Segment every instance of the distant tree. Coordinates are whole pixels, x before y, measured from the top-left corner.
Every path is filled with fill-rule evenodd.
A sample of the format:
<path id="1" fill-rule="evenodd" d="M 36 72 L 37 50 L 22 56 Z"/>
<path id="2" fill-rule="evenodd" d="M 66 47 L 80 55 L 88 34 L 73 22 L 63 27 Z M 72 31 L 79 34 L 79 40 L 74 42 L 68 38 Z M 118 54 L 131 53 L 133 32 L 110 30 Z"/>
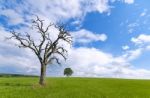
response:
<path id="1" fill-rule="evenodd" d="M 33 29 L 36 31 L 37 35 L 41 35 L 40 36 L 39 42 L 35 41 L 31 35 L 32 34 L 26 33 L 20 33 L 13 31 L 11 32 L 12 36 L 8 39 L 13 39 L 17 40 L 20 44 L 18 46 L 22 48 L 28 48 L 32 50 L 37 57 L 40 63 L 41 67 L 41 72 L 39 82 L 40 85 L 44 85 L 45 83 L 46 70 L 47 66 L 49 63 L 53 63 L 53 61 L 56 61 L 56 63 L 61 64 L 58 57 L 60 57 L 60 56 L 66 60 L 67 59 L 65 54 L 68 52 L 65 48 L 64 46 L 60 46 L 59 43 L 63 41 L 71 45 L 72 43 L 72 38 L 68 31 L 65 29 L 63 25 L 51 24 L 49 24 L 45 29 L 43 20 L 41 20 L 37 15 L 37 17 L 36 19 L 32 21 L 33 25 Z M 58 30 L 59 34 L 58 34 L 56 39 L 54 41 L 50 36 L 49 28 L 51 27 L 55 27 Z M 52 30 L 51 32 L 53 32 Z"/>
<path id="2" fill-rule="evenodd" d="M 73 70 L 70 68 L 65 68 L 64 71 L 64 75 L 69 76 L 71 76 L 73 74 Z"/>

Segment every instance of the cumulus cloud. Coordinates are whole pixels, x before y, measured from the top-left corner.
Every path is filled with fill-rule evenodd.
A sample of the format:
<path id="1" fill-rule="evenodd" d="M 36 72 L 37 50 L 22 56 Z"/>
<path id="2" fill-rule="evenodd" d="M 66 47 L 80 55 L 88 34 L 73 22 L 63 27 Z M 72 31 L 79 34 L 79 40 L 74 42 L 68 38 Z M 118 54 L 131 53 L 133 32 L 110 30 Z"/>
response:
<path id="1" fill-rule="evenodd" d="M 68 20 L 74 18 L 80 19 L 84 19 L 87 13 L 93 12 L 106 13 L 110 14 L 111 10 L 110 1 L 108 0 L 70 0 L 44 0 L 44 3 L 43 0 L 28 0 L 16 2 L 6 1 L 5 0 L 0 2 L 3 4 L 1 8 L 0 6 L 0 11 L 1 11 L 0 15 L 3 15 L 7 17 L 11 23 L 15 25 L 18 24 L 19 24 L 25 21 L 28 21 L 33 18 L 34 15 L 37 15 L 41 17 L 46 20 L 48 19 L 49 21 L 54 22 L 63 21 Z M 132 3 L 135 1 L 133 0 L 125 0 L 125 3 Z M 4 6 L 8 4 L 10 6 Z M 11 7 L 12 5 L 13 7 L 13 8 Z"/>
<path id="2" fill-rule="evenodd" d="M 127 59 L 125 60 L 131 61 L 138 58 L 142 53 L 143 49 L 142 48 L 138 48 L 133 50 L 129 50 L 122 56 L 125 58 Z"/>
<path id="3" fill-rule="evenodd" d="M 124 0 L 125 3 L 129 4 L 133 4 L 134 2 L 134 0 Z"/>
<path id="4" fill-rule="evenodd" d="M 127 59 L 125 60 L 132 61 L 136 59 L 141 56 L 143 52 L 148 51 L 150 48 L 150 35 L 144 34 L 140 34 L 140 35 L 136 37 L 132 37 L 131 40 L 132 43 L 136 45 L 134 46 L 137 48 L 133 49 L 128 49 L 125 53 L 124 55 L 123 53 L 123 57 Z M 122 48 L 126 49 L 127 48 L 130 46 L 123 46 Z"/>
<path id="5" fill-rule="evenodd" d="M 131 43 L 132 42 L 138 47 L 136 51 L 135 52 L 134 50 L 135 54 L 139 55 L 143 53 L 141 52 L 149 51 L 150 49 L 150 35 L 146 34 L 140 34 L 140 35 L 136 37 L 132 37 L 131 39 Z"/>
<path id="6" fill-rule="evenodd" d="M 43 18 L 43 19 L 47 19 L 48 18 L 50 22 L 64 21 L 73 18 L 79 18 L 83 19 L 86 14 L 90 12 L 96 11 L 100 13 L 107 12 L 109 12 L 110 9 L 108 0 L 72 0 L 58 0 L 60 1 L 54 0 L 45 0 L 43 3 L 43 0 L 38 0 L 38 3 L 37 0 L 27 0 L 25 1 L 20 1 L 20 3 L 14 2 L 1 1 L 4 5 L 0 9 L 1 12 L 0 15 L 3 15 L 9 18 L 9 19 L 12 23 L 17 24 L 21 23 L 25 20 L 29 20 L 32 19 L 33 15 L 37 15 Z M 13 9 L 5 7 L 5 3 L 12 5 L 11 4 L 15 5 Z M 30 12 L 29 10 L 30 8 Z M 28 13 L 25 13 L 26 12 Z"/>
<path id="7" fill-rule="evenodd" d="M 109 71 L 109 67 L 112 67 L 109 65 L 112 61 L 112 57 L 113 58 L 111 54 L 105 53 L 100 50 L 94 48 L 90 48 L 80 47 L 81 48 L 72 49 L 68 60 L 67 62 L 69 66 L 70 65 L 73 69 L 74 71 L 75 69 L 75 77 L 76 75 L 79 76 L 100 76 L 106 74 L 111 74 L 107 71 Z"/>
<path id="8" fill-rule="evenodd" d="M 130 40 L 136 44 L 143 44 L 150 43 L 150 35 L 142 34 L 141 33 L 138 37 L 134 37 Z"/>
<path id="9" fill-rule="evenodd" d="M 84 5 L 83 10 L 84 8 L 86 12 L 89 12 L 96 11 L 100 13 L 107 12 L 109 12 L 111 7 L 109 5 L 109 0 L 91 0 L 93 1 L 89 0 L 84 0 L 82 1 Z"/>
<path id="10" fill-rule="evenodd" d="M 83 29 L 80 30 L 75 32 L 72 32 L 72 34 L 74 38 L 75 42 L 80 43 L 89 43 L 97 41 L 106 41 L 107 39 L 107 35 L 105 34 L 100 34 L 94 33 L 90 31 Z"/>
<path id="11" fill-rule="evenodd" d="M 14 45 L 18 43 L 14 40 L 6 40 L 6 37 L 10 37 L 12 35 L 2 27 L 0 27 L 0 36 L 1 34 L 0 39 L 0 67 L 1 69 L 5 69 L 0 71 L 6 73 L 11 73 L 14 68 L 14 72 L 18 73 L 33 74 L 38 73 L 39 71 L 40 65 L 39 67 L 39 62 L 38 62 L 36 57 L 35 56 L 30 50 L 26 49 L 20 49 Z"/>
<path id="12" fill-rule="evenodd" d="M 70 53 L 69 57 L 66 63 L 67 63 L 67 65 L 71 67 L 74 71 L 74 76 L 78 76 L 93 77 L 110 77 L 127 78 L 149 78 L 149 75 L 150 71 L 145 69 L 137 69 L 133 67 L 133 65 L 128 61 L 135 59 L 137 56 L 139 52 L 137 49 L 136 52 L 132 51 L 129 52 L 117 57 L 112 55 L 112 54 L 104 52 L 102 50 L 94 48 L 78 47 L 80 48 L 73 48 Z M 129 54 L 127 55 L 125 54 Z"/>

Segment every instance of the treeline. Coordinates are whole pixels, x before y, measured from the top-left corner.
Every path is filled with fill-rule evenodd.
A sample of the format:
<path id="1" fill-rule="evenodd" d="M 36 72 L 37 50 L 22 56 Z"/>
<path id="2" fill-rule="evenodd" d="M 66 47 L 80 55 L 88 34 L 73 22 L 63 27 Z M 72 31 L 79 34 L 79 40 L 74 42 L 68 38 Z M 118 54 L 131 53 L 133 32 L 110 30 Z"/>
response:
<path id="1" fill-rule="evenodd" d="M 35 75 L 30 75 L 18 74 L 10 74 L 0 73 L 0 77 L 39 77 Z"/>

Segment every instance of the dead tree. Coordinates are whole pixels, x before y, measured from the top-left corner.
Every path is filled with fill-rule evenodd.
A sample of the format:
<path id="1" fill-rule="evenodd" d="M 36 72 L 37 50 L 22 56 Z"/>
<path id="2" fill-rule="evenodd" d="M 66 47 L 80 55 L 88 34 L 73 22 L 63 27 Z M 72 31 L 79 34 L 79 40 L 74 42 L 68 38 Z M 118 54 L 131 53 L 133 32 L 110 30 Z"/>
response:
<path id="1" fill-rule="evenodd" d="M 38 43 L 32 38 L 31 34 L 27 33 L 24 34 L 13 31 L 11 32 L 12 36 L 11 35 L 10 39 L 14 39 L 18 41 L 19 43 L 19 45 L 18 46 L 22 48 L 28 48 L 32 50 L 37 57 L 40 63 L 41 67 L 41 71 L 39 83 L 40 85 L 44 85 L 45 83 L 46 69 L 48 64 L 54 62 L 52 61 L 56 61 L 56 63 L 60 64 L 60 58 L 59 60 L 60 55 L 64 60 L 68 59 L 66 57 L 66 53 L 68 52 L 65 48 L 65 47 L 58 45 L 60 41 L 62 41 L 66 42 L 71 45 L 72 43 L 72 38 L 70 34 L 68 32 L 64 27 L 63 25 L 51 24 L 49 24 L 45 29 L 44 26 L 44 20 L 42 20 L 38 17 L 32 22 L 33 24 L 33 28 L 37 30 L 36 34 L 37 33 L 39 33 L 41 38 L 40 41 L 40 43 Z M 51 27 L 54 26 L 59 32 L 59 33 L 56 39 L 54 40 L 53 41 L 50 37 L 50 33 L 48 32 L 50 27 Z"/>

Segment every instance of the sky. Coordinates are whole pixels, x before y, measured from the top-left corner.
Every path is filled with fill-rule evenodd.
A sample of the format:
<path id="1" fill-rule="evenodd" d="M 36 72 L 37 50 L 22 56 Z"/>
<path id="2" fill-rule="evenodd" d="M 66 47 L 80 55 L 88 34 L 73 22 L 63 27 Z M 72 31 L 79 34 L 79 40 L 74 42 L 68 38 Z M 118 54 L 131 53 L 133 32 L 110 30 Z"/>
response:
<path id="1" fill-rule="evenodd" d="M 64 68 L 68 67 L 72 68 L 74 72 L 73 76 L 82 77 L 101 77 L 124 78 L 129 78 L 150 79 L 150 39 L 150 0 L 10 0 L 0 0 L 0 65 L 0 73 L 11 73 L 32 74 L 39 75 L 40 70 L 40 66 L 39 62 L 34 54 L 28 49 L 21 49 L 16 46 L 17 42 L 14 40 L 5 40 L 5 38 L 11 36 L 10 31 L 13 30 L 23 33 L 28 31 L 33 37 L 37 37 L 32 30 L 29 30 L 31 24 L 31 20 L 35 19 L 35 15 L 38 15 L 41 19 L 45 20 L 45 24 L 52 23 L 61 23 L 66 24 L 73 38 L 73 44 L 71 48 L 67 48 L 69 52 L 67 62 L 62 61 L 62 65 L 52 64 L 48 66 L 47 73 L 48 76 L 63 76 L 63 72 Z M 54 33 L 57 31 L 52 28 L 50 32 Z M 54 37 L 55 33 L 51 35 Z"/>

